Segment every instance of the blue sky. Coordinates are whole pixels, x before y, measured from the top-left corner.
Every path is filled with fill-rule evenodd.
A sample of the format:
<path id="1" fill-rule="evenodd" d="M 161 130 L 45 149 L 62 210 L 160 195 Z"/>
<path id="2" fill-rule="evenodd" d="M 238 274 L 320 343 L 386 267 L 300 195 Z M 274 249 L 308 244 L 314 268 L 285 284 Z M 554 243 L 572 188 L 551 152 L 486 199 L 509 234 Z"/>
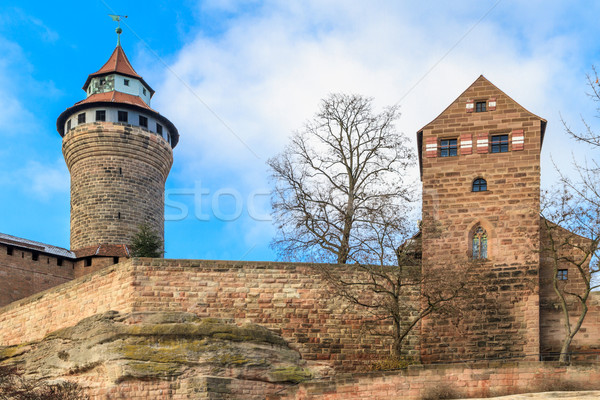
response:
<path id="1" fill-rule="evenodd" d="M 481 74 L 531 111 L 549 121 L 542 157 L 542 182 L 548 188 L 557 180 L 553 165 L 570 174 L 572 158 L 591 157 L 587 148 L 572 143 L 564 134 L 559 116 L 580 128 L 580 115 L 596 126 L 596 107 L 586 96 L 585 76 L 600 59 L 600 3 L 591 1 L 472 1 L 438 2 L 320 0 L 294 1 L 150 1 L 22 2 L 6 0 L 0 4 L 0 135 L 4 144 L 0 149 L 0 232 L 69 248 L 69 177 L 61 152 L 61 139 L 55 129 L 57 115 L 85 96 L 81 88 L 88 74 L 97 70 L 107 59 L 116 45 L 115 24 L 106 14 L 115 13 L 128 15 L 121 42 L 137 72 L 157 91 L 151 105 L 177 125 L 181 136 L 167 186 L 168 203 L 177 207 L 166 207 L 166 257 L 243 260 L 275 260 L 269 244 L 274 233 L 269 214 L 267 159 L 281 151 L 291 133 L 315 113 L 319 100 L 332 92 L 359 93 L 374 98 L 377 106 L 400 103 L 402 115 L 396 127 L 413 141 L 416 131 L 435 117 Z"/>

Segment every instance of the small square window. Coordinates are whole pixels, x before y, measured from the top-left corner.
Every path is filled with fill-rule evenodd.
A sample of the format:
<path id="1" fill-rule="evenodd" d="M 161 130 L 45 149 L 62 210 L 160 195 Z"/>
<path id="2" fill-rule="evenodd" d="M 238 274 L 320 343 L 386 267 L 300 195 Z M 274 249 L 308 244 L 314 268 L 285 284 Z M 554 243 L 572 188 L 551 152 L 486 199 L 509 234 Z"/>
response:
<path id="1" fill-rule="evenodd" d="M 476 112 L 485 112 L 486 110 L 486 102 L 484 101 L 479 101 L 481 102 L 476 102 L 475 109 Z"/>
<path id="2" fill-rule="evenodd" d="M 124 84 L 125 86 L 129 86 L 129 79 L 124 79 Z"/>
<path id="3" fill-rule="evenodd" d="M 128 112 L 126 111 L 118 111 L 118 122 L 128 122 Z"/>
<path id="4" fill-rule="evenodd" d="M 34 261 L 38 261 L 39 257 L 39 254 L 34 252 L 32 254 L 32 260 Z"/>
<path id="5" fill-rule="evenodd" d="M 67 126 L 66 129 L 68 132 L 71 128 L 71 121 L 70 118 L 67 122 Z"/>
<path id="6" fill-rule="evenodd" d="M 92 259 L 93 258 L 89 257 L 85 259 L 85 266 L 88 267 L 92 265 Z"/>
<path id="7" fill-rule="evenodd" d="M 156 126 L 156 132 L 160 135 L 162 135 L 163 131 L 163 129 L 162 125 L 161 125 L 157 123 Z"/>
<path id="8" fill-rule="evenodd" d="M 442 139 L 440 142 L 440 157 L 446 157 L 457 156 L 457 139 Z"/>
<path id="9" fill-rule="evenodd" d="M 115 256 L 113 258 L 113 264 L 118 264 L 119 260 L 119 257 Z"/>
<path id="10" fill-rule="evenodd" d="M 9 246 L 7 248 L 7 255 L 12 256 L 13 254 L 13 247 Z"/>
<path id="11" fill-rule="evenodd" d="M 508 152 L 508 135 L 496 135 L 491 137 L 491 152 L 494 153 Z"/>
<path id="12" fill-rule="evenodd" d="M 568 270 L 566 269 L 559 269 L 557 272 L 557 280 L 568 280 Z"/>
<path id="13" fill-rule="evenodd" d="M 57 258 L 57 266 L 62 266 L 63 264 L 63 259 L 59 258 Z"/>
<path id="14" fill-rule="evenodd" d="M 78 124 L 82 124 L 86 122 L 86 114 L 84 113 L 80 113 L 77 118 L 78 118 Z"/>
<path id="15" fill-rule="evenodd" d="M 104 110 L 97 110 L 96 113 L 96 121 L 105 121 L 106 119 L 106 111 Z"/>
<path id="16" fill-rule="evenodd" d="M 148 121 L 147 117 L 141 116 L 140 114 L 139 119 L 139 125 L 142 127 L 147 128 L 148 126 Z"/>
<path id="17" fill-rule="evenodd" d="M 99 82 L 100 85 L 104 85 L 106 82 L 107 81 L 103 78 L 101 78 Z"/>

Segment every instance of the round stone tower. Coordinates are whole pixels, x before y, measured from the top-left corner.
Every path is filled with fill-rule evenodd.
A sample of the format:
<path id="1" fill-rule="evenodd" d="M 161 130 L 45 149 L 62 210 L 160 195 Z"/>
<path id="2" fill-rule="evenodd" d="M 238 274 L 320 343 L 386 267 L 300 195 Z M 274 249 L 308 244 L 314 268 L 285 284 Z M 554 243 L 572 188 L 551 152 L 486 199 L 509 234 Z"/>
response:
<path id="1" fill-rule="evenodd" d="M 71 220 L 70 245 L 73 250 L 106 244 L 111 245 L 127 245 L 141 224 L 147 224 L 164 238 L 164 191 L 165 183 L 173 161 L 172 150 L 180 139 L 176 127 L 166 118 L 149 106 L 154 91 L 133 68 L 119 43 L 107 62 L 96 72 L 89 75 L 83 87 L 87 98 L 66 109 L 57 119 L 57 130 L 63 138 L 62 149 L 71 177 Z"/>

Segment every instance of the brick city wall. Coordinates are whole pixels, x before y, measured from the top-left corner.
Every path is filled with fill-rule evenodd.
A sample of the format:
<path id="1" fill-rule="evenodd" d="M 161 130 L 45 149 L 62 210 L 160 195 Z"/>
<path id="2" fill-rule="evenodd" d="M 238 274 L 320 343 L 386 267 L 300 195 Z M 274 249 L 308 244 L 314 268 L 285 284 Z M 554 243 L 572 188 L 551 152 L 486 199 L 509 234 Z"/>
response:
<path id="1" fill-rule="evenodd" d="M 200 316 L 234 321 L 239 324 L 252 323 L 264 326 L 281 335 L 291 347 L 299 351 L 304 360 L 333 367 L 339 370 L 357 370 L 374 360 L 389 357 L 391 342 L 387 337 L 372 335 L 362 332 L 363 322 L 372 316 L 331 296 L 331 290 L 311 264 L 299 264 L 182 260 L 132 259 L 14 303 L 0 310 L 0 345 L 9 345 L 38 340 L 51 331 L 74 325 L 81 319 L 110 310 L 122 312 L 182 311 L 195 313 Z M 416 348 L 417 337 L 411 336 L 407 350 Z M 347 277 L 355 273 L 351 266 L 346 267 Z"/>
<path id="2" fill-rule="evenodd" d="M 125 124 L 106 122 L 97 122 L 80 125 L 68 132 L 63 139 L 63 152 L 71 177 L 71 250 L 101 244 L 128 244 L 141 223 L 147 223 L 163 238 L 164 232 L 164 185 L 173 160 L 171 147 L 164 139 L 141 128 Z"/>
<path id="3" fill-rule="evenodd" d="M 30 250 L 22 249 L 14 246 L 0 245 L 0 307 L 4 306 L 10 303 L 69 281 L 73 279 L 74 273 L 72 261 L 44 254 L 36 253 Z M 34 254 L 37 254 L 37 260 L 34 260 Z M 12 255 L 7 254 L 12 250 Z"/>
<path id="4" fill-rule="evenodd" d="M 337 377 L 331 380 L 317 383 L 303 383 L 279 395 L 266 396 L 268 400 L 326 400 L 392 399 L 419 400 L 423 398 L 461 398 L 501 396 L 511 394 L 539 391 L 572 390 L 600 390 L 600 370 L 597 365 L 561 366 L 555 363 L 520 362 L 508 363 L 483 363 L 473 364 L 467 367 L 460 365 L 410 366 L 406 371 L 360 374 L 344 377 Z M 436 391 L 446 389 L 446 396 Z"/>
<path id="5" fill-rule="evenodd" d="M 488 260 L 477 265 L 482 293 L 473 304 L 480 311 L 469 313 L 458 327 L 448 319 L 430 318 L 423 325 L 422 360 L 427 361 L 450 360 L 454 358 L 482 358 L 483 356 L 537 354 L 539 350 L 538 300 L 539 232 L 540 155 L 541 139 L 540 119 L 524 109 L 481 76 L 474 84 L 470 87 L 438 117 L 422 129 L 423 237 L 423 269 L 446 269 L 467 263 L 471 255 L 471 242 L 474 229 L 479 225 L 486 230 L 488 239 Z M 493 135 L 508 135 L 508 152 L 491 153 L 490 142 Z M 441 139 L 457 139 L 457 156 L 441 157 L 440 151 Z M 487 112 L 467 112 L 469 100 L 487 102 Z M 472 183 L 477 177 L 487 180 L 487 191 L 472 192 Z M 519 130 L 524 132 L 524 145 L 520 144 Z M 489 303 L 493 297 L 497 301 L 495 306 Z M 495 101 L 495 110 L 490 106 Z"/>

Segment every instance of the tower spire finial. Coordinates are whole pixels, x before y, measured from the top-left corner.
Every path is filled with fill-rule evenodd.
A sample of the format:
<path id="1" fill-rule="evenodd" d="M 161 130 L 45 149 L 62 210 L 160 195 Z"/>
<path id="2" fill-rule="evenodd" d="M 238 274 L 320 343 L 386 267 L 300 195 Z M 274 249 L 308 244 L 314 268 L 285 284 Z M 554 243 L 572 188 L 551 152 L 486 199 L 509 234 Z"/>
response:
<path id="1" fill-rule="evenodd" d="M 121 45 L 120 40 L 120 36 L 122 32 L 122 28 L 121 30 L 120 25 L 121 18 L 127 18 L 127 16 L 125 15 L 119 15 L 109 14 L 109 15 L 112 19 L 114 21 L 118 22 L 118 27 L 116 28 L 117 38 L 117 46 L 119 46 Z"/>

